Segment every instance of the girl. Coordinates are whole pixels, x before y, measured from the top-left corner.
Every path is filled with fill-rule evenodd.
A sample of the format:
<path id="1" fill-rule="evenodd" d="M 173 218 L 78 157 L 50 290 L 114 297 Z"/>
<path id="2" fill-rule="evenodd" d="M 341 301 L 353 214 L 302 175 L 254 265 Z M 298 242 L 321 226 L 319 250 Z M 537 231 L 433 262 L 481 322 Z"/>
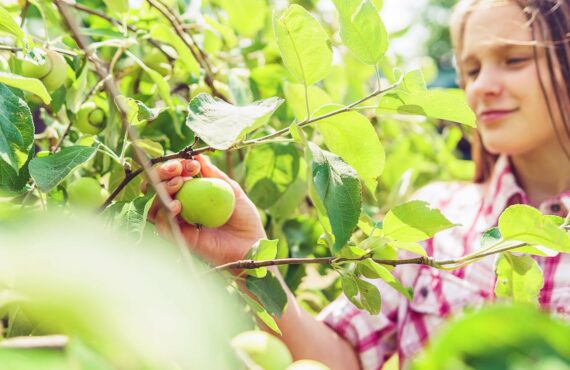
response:
<path id="1" fill-rule="evenodd" d="M 544 213 L 565 216 L 570 208 L 570 87 L 567 83 L 570 79 L 570 2 L 563 0 L 462 0 L 455 9 L 452 20 L 452 31 L 460 83 L 465 90 L 469 104 L 477 116 L 479 127 L 474 141 L 474 158 L 477 169 L 474 182 L 469 184 L 432 184 L 420 190 L 414 198 L 426 200 L 439 209 L 453 222 L 463 225 L 440 233 L 426 243 L 427 253 L 439 259 L 456 258 L 478 249 L 482 232 L 496 225 L 499 214 L 510 204 L 523 203 L 537 207 Z M 393 353 L 399 353 L 402 368 L 424 346 L 429 336 L 437 332 L 449 315 L 461 312 L 467 306 L 476 307 L 493 298 L 495 281 L 493 256 L 454 271 L 442 271 L 424 266 L 399 266 L 394 271 L 406 286 L 412 286 L 415 292 L 413 301 L 409 302 L 389 287 L 379 282 L 383 300 L 382 313 L 374 317 L 357 309 L 342 295 L 316 318 L 301 309 L 288 289 L 289 302 L 283 315 L 277 322 L 283 333 L 282 339 L 289 347 L 295 358 L 312 358 L 326 364 L 333 369 L 378 369 Z M 216 265 L 241 259 L 256 240 L 265 236 L 256 208 L 238 184 L 214 166 L 203 156 L 195 161 L 188 160 L 163 164 L 158 170 L 170 193 L 175 194 L 183 183 L 183 178 L 202 172 L 203 176 L 222 178 L 232 185 L 237 198 L 236 210 L 227 224 L 218 229 L 197 229 L 183 222 L 179 225 L 189 247 Z M 559 315 L 570 315 L 570 255 L 536 258 L 544 272 L 545 283 L 538 299 L 541 305 Z M 153 211 L 151 215 L 161 233 L 168 234 L 165 211 Z M 171 209 L 176 215 L 180 210 L 180 204 L 174 201 Z"/>

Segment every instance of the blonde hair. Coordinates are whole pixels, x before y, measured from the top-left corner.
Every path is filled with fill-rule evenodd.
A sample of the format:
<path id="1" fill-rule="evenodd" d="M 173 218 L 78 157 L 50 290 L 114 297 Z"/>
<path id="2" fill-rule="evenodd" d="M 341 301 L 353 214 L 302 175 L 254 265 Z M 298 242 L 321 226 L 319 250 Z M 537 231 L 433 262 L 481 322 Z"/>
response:
<path id="1" fill-rule="evenodd" d="M 534 40 L 539 41 L 534 43 L 535 58 L 537 58 L 537 47 L 545 47 L 548 70 L 548 76 L 541 76 L 537 66 L 538 74 L 543 95 L 547 97 L 546 85 L 552 86 L 557 100 L 553 103 L 546 99 L 549 115 L 560 143 L 569 161 L 570 159 L 570 148 L 565 148 L 562 138 L 565 134 L 570 140 L 570 47 L 569 43 L 570 35 L 570 1 L 566 0 L 460 0 L 454 8 L 450 22 L 450 29 L 457 62 L 462 50 L 466 22 L 473 10 L 482 6 L 491 6 L 509 3 L 518 5 L 527 18 Z M 472 143 L 472 156 L 476 167 L 474 181 L 479 183 L 487 181 L 491 177 L 491 172 L 498 156 L 487 151 L 483 145 L 480 135 L 475 131 Z M 461 64 L 455 63 L 458 73 L 459 85 L 463 87 Z M 556 124 L 556 116 L 563 121 L 563 133 Z"/>

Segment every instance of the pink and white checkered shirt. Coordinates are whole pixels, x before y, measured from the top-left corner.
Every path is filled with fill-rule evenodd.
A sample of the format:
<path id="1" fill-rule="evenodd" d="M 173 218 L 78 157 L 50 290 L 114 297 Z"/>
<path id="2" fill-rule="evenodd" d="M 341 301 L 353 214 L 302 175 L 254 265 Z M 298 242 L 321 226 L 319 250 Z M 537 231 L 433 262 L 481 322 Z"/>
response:
<path id="1" fill-rule="evenodd" d="M 442 271 L 425 266 L 403 265 L 396 267 L 393 272 L 406 286 L 414 288 L 414 299 L 410 302 L 382 281 L 373 281 L 380 289 L 382 296 L 382 312 L 375 316 L 357 308 L 343 295 L 326 307 L 317 317 L 351 343 L 357 351 L 363 369 L 380 369 L 385 361 L 397 352 L 400 357 L 400 367 L 405 368 L 412 356 L 422 349 L 429 337 L 440 329 L 448 316 L 462 312 L 467 307 L 479 307 L 486 301 L 493 300 L 495 281 L 494 266 L 495 256 L 490 256 L 455 271 Z M 480 248 L 480 237 L 484 231 L 496 225 L 500 214 L 509 205 L 528 202 L 525 194 L 517 183 L 506 156 L 501 156 L 496 164 L 490 180 L 484 184 L 437 183 L 423 187 L 413 198 L 424 200 L 440 210 L 451 221 L 462 226 L 443 231 L 425 243 L 427 254 L 438 259 L 458 258 Z M 539 302 L 545 308 L 570 319 L 570 254 L 560 254 L 554 257 L 534 257 L 543 269 L 545 283 L 540 293 Z M 570 208 L 570 190 L 542 203 L 539 208 L 543 213 L 565 216 Z"/>

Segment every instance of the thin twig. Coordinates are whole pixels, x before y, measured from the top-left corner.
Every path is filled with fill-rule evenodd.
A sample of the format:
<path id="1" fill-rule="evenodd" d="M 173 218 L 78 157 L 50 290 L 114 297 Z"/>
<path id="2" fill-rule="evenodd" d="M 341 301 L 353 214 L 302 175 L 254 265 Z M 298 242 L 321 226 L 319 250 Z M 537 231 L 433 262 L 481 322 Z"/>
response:
<path id="1" fill-rule="evenodd" d="M 215 87 L 213 74 L 210 66 L 207 61 L 206 54 L 200 49 L 192 36 L 182 28 L 183 23 L 179 16 L 169 9 L 170 8 L 160 1 L 150 0 L 146 0 L 149 4 L 160 12 L 171 24 L 177 34 L 190 51 L 195 59 L 205 71 L 204 80 L 211 90 L 213 95 L 227 102 L 227 98 L 220 93 Z"/>
<path id="2" fill-rule="evenodd" d="M 20 27 L 21 29 L 24 25 L 28 10 L 30 5 L 29 0 L 25 0 L 25 3 L 22 9 L 21 14 L 21 18 Z"/>
<path id="3" fill-rule="evenodd" d="M 319 257 L 317 258 L 287 258 L 261 261 L 251 260 L 242 260 L 217 266 L 207 272 L 218 271 L 224 271 L 234 269 L 252 269 L 256 268 L 283 265 L 293 265 L 313 263 L 316 264 L 330 264 L 344 262 L 357 262 L 371 257 L 369 255 L 365 255 L 360 258 Z M 438 262 L 429 257 L 419 257 L 415 258 L 396 260 L 372 259 L 377 263 L 385 265 L 394 266 L 408 264 L 419 264 L 431 266 L 437 266 Z"/>
<path id="4" fill-rule="evenodd" d="M 56 51 L 54 52 L 72 57 L 74 57 L 78 55 L 78 54 L 72 51 L 67 50 L 59 48 L 50 47 L 49 50 Z M 4 50 L 14 52 L 18 52 L 23 51 L 23 49 L 18 47 L 15 47 L 7 45 L 0 45 L 0 50 Z"/>
<path id="5" fill-rule="evenodd" d="M 110 78 L 105 80 L 105 89 L 110 99 L 115 105 L 119 113 L 122 125 L 127 132 L 134 151 L 134 158 L 142 168 L 150 183 L 155 189 L 160 206 L 164 209 L 168 210 L 172 200 L 165 188 L 160 185 L 160 179 L 157 172 L 152 166 L 151 160 L 147 158 L 146 153 L 135 144 L 138 137 L 136 131 L 128 121 L 128 117 L 127 108 L 122 100 L 118 99 L 119 91 L 113 78 Z M 109 72 L 88 47 L 86 40 L 81 36 L 78 25 L 69 11 L 67 3 L 62 0 L 55 0 L 55 3 L 59 10 L 61 15 L 77 45 L 84 51 L 87 58 L 93 65 L 97 74 L 101 79 L 105 79 L 109 74 Z M 182 235 L 178 224 L 174 216 L 169 211 L 167 219 L 173 238 L 180 251 L 181 255 L 192 272 L 195 272 L 193 263 L 185 241 Z"/>
<path id="6" fill-rule="evenodd" d="M 108 15 L 103 12 L 91 8 L 84 5 L 66 0 L 62 0 L 65 4 L 78 10 L 98 17 L 105 20 L 110 23 L 119 28 L 123 26 L 123 22 Z M 164 49 L 161 43 L 154 39 L 149 37 L 150 38 L 146 38 L 149 42 L 167 57 L 170 62 L 175 59 L 171 54 Z M 140 29 L 130 24 L 126 26 L 128 30 L 135 33 Z"/>
<path id="7" fill-rule="evenodd" d="M 298 124 L 299 127 L 303 127 L 323 119 L 342 113 L 346 112 L 351 110 L 359 104 L 370 99 L 375 96 L 382 94 L 396 87 L 401 80 L 400 81 L 381 90 L 377 90 L 367 96 L 352 103 L 344 107 L 329 113 L 306 120 Z M 193 149 L 190 146 L 177 153 L 166 156 L 158 157 L 151 160 L 152 164 L 161 163 L 172 159 L 185 158 L 192 158 L 193 155 L 216 151 L 216 149 L 209 146 Z M 259 138 L 243 142 L 232 148 L 228 149 L 229 151 L 238 150 L 246 146 L 257 145 L 270 142 L 275 138 L 282 135 L 289 134 L 289 129 L 288 127 Z M 128 176 L 127 175 L 117 187 L 120 188 L 119 192 L 113 191 L 106 200 L 100 210 L 102 210 L 112 202 L 112 201 L 125 186 L 141 172 L 139 171 L 135 171 Z"/>

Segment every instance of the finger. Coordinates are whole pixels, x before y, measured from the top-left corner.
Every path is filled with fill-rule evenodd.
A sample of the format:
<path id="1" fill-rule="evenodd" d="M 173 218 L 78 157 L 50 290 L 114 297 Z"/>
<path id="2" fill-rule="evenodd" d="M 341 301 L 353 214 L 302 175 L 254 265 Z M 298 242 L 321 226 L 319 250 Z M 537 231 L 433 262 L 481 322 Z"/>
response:
<path id="1" fill-rule="evenodd" d="M 189 160 L 183 160 L 182 162 L 182 166 L 183 170 L 181 175 L 184 177 L 193 177 L 200 173 L 201 165 L 199 164 L 201 163 L 196 160 L 192 159 L 187 159 Z"/>
<path id="2" fill-rule="evenodd" d="M 172 178 L 167 181 L 162 183 L 169 195 L 173 195 L 177 193 L 179 191 L 183 184 L 183 179 L 181 176 L 177 176 Z"/>
<path id="3" fill-rule="evenodd" d="M 180 176 L 182 172 L 182 168 L 181 161 L 176 160 L 172 160 L 161 164 L 158 166 L 157 171 L 161 180 L 168 180 L 176 176 Z"/>
<path id="4" fill-rule="evenodd" d="M 217 167 L 211 162 L 209 158 L 203 155 L 198 155 L 194 158 L 200 162 L 202 175 L 205 177 L 209 177 L 222 179 L 229 183 L 232 188 L 236 194 L 236 196 L 240 196 L 245 195 L 240 185 Z"/>
<path id="5" fill-rule="evenodd" d="M 175 225 L 179 225 L 175 218 L 179 214 L 181 210 L 181 203 L 176 200 L 171 202 L 167 210 L 161 207 L 157 210 L 156 215 L 156 228 L 158 232 L 168 238 L 171 238 L 172 231 L 170 227 L 169 217 L 172 217 Z"/>
<path id="6" fill-rule="evenodd" d="M 158 218 L 158 213 L 162 208 L 158 199 L 155 199 L 152 204 L 149 210 L 147 217 L 149 221 L 153 222 L 158 223 L 157 216 Z M 170 212 L 175 216 L 177 216 L 181 211 L 181 205 L 180 201 L 176 200 L 174 200 L 170 203 L 169 208 Z"/>

